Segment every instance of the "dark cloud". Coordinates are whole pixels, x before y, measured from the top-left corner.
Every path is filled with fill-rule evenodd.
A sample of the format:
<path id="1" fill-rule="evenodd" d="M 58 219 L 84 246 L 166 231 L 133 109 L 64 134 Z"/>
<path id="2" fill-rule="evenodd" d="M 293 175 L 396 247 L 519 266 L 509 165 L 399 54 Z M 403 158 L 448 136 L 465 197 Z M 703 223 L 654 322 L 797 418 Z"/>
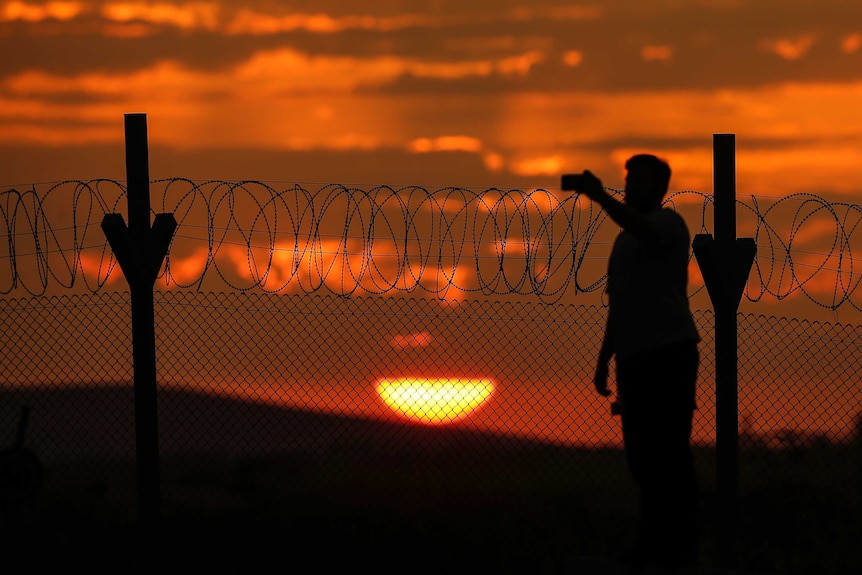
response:
<path id="1" fill-rule="evenodd" d="M 433 16 L 431 26 L 399 28 L 390 31 L 351 29 L 327 34 L 300 29 L 269 35 L 226 35 L 201 29 L 187 31 L 165 24 L 152 26 L 153 34 L 137 38 L 106 37 L 97 32 L 106 22 L 95 12 L 67 23 L 27 24 L 20 22 L 0 23 L 0 52 L 16 56 L 0 60 L 0 77 L 33 68 L 59 74 L 140 69 L 167 58 L 194 69 L 213 70 L 230 68 L 258 51 L 288 47 L 316 56 L 349 56 L 363 59 L 386 55 L 437 62 L 500 58 L 539 48 L 547 59 L 534 67 L 528 76 L 473 78 L 456 81 L 406 79 L 386 89 L 400 91 L 448 89 L 452 87 L 469 92 L 494 92 L 534 88 L 614 90 L 739 87 L 786 81 L 856 81 L 862 60 L 862 48 L 851 54 L 841 52 L 840 41 L 849 34 L 862 32 L 862 3 L 833 0 L 719 2 L 707 1 L 606 2 L 597 4 L 603 16 L 596 19 L 553 18 L 554 10 L 594 4 L 556 1 L 459 2 L 443 1 L 412 2 L 392 1 L 363 4 L 362 13 L 379 17 L 409 14 Z M 277 15 L 292 13 L 325 14 L 335 18 L 359 13 L 355 5 L 331 0 L 291 3 L 289 7 L 271 2 L 244 3 L 242 7 Z M 796 60 L 788 61 L 764 48 L 764 42 L 791 41 L 810 35 L 811 48 Z M 673 55 L 665 61 L 644 61 L 641 52 L 645 46 L 667 46 Z M 562 56 L 569 49 L 583 53 L 583 64 L 574 68 L 563 65 Z M 232 5 L 221 12 L 223 21 L 239 8 Z"/>
<path id="2" fill-rule="evenodd" d="M 402 150 L 386 149 L 372 151 L 284 151 L 242 148 L 227 149 L 181 150 L 151 144 L 149 150 L 151 179 L 184 178 L 195 180 L 242 180 L 350 184 L 368 187 L 376 185 L 441 187 L 502 188 L 509 189 L 558 188 L 560 174 L 519 175 L 507 172 L 488 171 L 478 154 L 467 152 L 438 152 L 417 154 Z M 0 146 L 3 170 L 0 186 L 27 185 L 34 183 L 92 179 L 125 180 L 124 143 L 106 145 L 71 145 L 60 147 Z M 613 162 L 611 153 L 619 149 L 649 150 L 660 155 L 696 148 L 711 149 L 712 133 L 696 138 L 672 138 L 658 136 L 651 138 L 606 139 L 579 146 L 560 147 L 557 151 L 576 157 L 605 158 L 573 169 L 590 169 L 607 178 L 606 185 L 620 187 L 619 175 L 621 167 Z M 790 150 L 801 144 L 812 144 L 810 139 L 772 139 L 737 138 L 737 153 L 741 155 L 763 149 Z M 842 196 L 830 189 L 828 182 L 813 180 L 809 185 L 819 193 Z"/>
<path id="3" fill-rule="evenodd" d="M 379 185 L 401 185 L 483 187 L 533 187 L 535 179 L 488 172 L 477 154 L 463 152 L 445 152 L 418 154 L 400 150 L 352 151 L 281 151 L 248 149 L 178 150 L 156 145 L 149 146 L 150 179 L 185 178 L 197 180 L 244 180 Z M 72 180 L 106 179 L 125 180 L 124 144 L 90 145 L 54 147 L 0 146 L 0 156 L 3 160 L 2 186 Z M 555 179 L 546 179 L 548 184 L 555 183 Z"/>

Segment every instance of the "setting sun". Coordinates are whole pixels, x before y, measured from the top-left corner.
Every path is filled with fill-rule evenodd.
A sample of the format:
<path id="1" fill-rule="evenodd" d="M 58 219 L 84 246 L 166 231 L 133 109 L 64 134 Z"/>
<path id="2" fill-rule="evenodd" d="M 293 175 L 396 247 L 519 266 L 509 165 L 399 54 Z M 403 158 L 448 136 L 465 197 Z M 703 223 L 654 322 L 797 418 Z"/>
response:
<path id="1" fill-rule="evenodd" d="M 436 378 L 408 378 L 386 379 L 379 380 L 376 388 L 378 394 L 389 407 L 402 416 L 409 420 L 431 425 L 441 425 L 451 423 L 464 418 L 485 403 L 494 391 L 494 382 L 488 379 Z"/>

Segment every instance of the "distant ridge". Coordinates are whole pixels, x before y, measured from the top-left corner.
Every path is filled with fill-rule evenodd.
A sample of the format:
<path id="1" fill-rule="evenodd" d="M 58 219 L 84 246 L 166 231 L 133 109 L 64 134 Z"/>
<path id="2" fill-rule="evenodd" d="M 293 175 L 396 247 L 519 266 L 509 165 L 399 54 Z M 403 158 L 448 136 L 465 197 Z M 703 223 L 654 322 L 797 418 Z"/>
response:
<path id="1" fill-rule="evenodd" d="M 430 426 L 316 412 L 256 403 L 191 391 L 160 389 L 158 394 L 160 450 L 162 454 L 219 454 L 229 456 L 264 456 L 282 453 L 305 454 L 317 457 L 365 458 L 377 461 L 416 457 L 510 457 L 515 452 L 551 455 L 573 450 L 563 446 L 491 432 L 468 429 L 458 425 Z M 0 390 L 0 434 L 0 444 L 11 444 L 15 436 L 15 426 L 21 407 L 28 406 L 31 412 L 24 444 L 46 462 L 106 457 L 134 457 L 135 441 L 134 397 L 132 387 L 70 387 L 65 388 Z"/>

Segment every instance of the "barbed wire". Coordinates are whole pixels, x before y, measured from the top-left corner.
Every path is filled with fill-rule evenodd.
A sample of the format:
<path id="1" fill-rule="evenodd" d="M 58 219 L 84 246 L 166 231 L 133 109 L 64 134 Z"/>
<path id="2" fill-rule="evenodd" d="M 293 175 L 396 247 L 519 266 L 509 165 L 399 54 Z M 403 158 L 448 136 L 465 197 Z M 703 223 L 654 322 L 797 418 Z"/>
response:
<path id="1" fill-rule="evenodd" d="M 327 291 L 343 296 L 422 291 L 439 297 L 526 294 L 553 303 L 567 294 L 603 291 L 606 278 L 606 261 L 618 226 L 581 195 L 550 189 L 518 189 L 403 186 L 357 186 L 254 181 L 195 180 L 175 178 L 151 182 L 152 212 L 173 214 L 179 224 L 158 281 L 165 287 L 205 289 L 219 282 L 234 290 L 259 289 L 270 293 Z M 119 268 L 100 226 L 104 214 L 126 212 L 126 188 L 121 181 L 98 179 L 35 184 L 26 190 L 0 189 L 0 259 L 0 293 L 43 294 L 53 286 L 99 291 L 119 278 Z M 744 296 L 754 302 L 768 295 L 780 300 L 801 293 L 820 306 L 834 310 L 846 304 L 860 311 L 857 289 L 862 279 L 858 257 L 862 205 L 831 201 L 814 194 L 801 193 L 780 197 L 753 196 L 737 199 L 737 235 L 754 238 L 759 248 Z M 684 215 L 693 234 L 711 232 L 713 196 L 687 189 L 669 194 L 664 205 Z M 612 195 L 621 196 L 621 191 L 607 188 Z"/>

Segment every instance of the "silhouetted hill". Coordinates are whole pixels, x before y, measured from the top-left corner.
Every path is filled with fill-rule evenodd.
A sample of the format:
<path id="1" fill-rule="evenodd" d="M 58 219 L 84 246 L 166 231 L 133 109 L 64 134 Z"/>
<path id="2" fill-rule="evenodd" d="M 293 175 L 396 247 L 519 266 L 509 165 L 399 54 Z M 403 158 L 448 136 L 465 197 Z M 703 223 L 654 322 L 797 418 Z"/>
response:
<path id="1" fill-rule="evenodd" d="M 564 562 L 579 540 L 593 546 L 598 532 L 608 532 L 620 516 L 589 494 L 604 493 L 617 504 L 620 494 L 607 488 L 608 462 L 618 466 L 615 475 L 625 482 L 624 462 L 619 452 L 591 452 L 454 426 L 431 427 L 282 408 L 181 390 L 163 389 L 159 392 L 162 518 L 155 545 L 137 538 L 134 528 L 136 516 L 134 390 L 117 387 L 69 387 L 0 391 L 0 424 L 11 445 L 22 405 L 31 408 L 24 444 L 44 462 L 47 475 L 36 507 L 20 531 L 4 532 L 30 548 L 52 547 L 79 554 L 84 567 L 113 555 L 89 555 L 89 541 L 143 560 L 147 547 L 170 553 L 180 565 L 213 569 L 217 572 L 245 572 L 284 558 L 286 570 L 372 567 L 381 572 L 435 572 L 445 563 L 447 572 L 460 572 L 508 564 L 526 566 L 542 553 Z"/>
<path id="2" fill-rule="evenodd" d="M 55 560 L 93 572 L 144 572 L 167 564 L 222 574 L 271 570 L 318 572 L 369 569 L 379 572 L 612 573 L 620 568 L 609 559 L 621 550 L 633 535 L 636 498 L 621 451 L 578 449 L 454 426 L 432 427 L 283 408 L 174 389 L 159 392 L 159 426 L 161 445 L 161 521 L 153 539 L 142 538 L 136 528 L 135 426 L 134 393 L 129 387 L 67 387 L 61 389 L 0 389 L 0 446 L 13 446 L 22 406 L 31 408 L 23 444 L 44 463 L 45 479 L 36 500 L 21 506 L 3 505 L 0 529 L 10 556 L 26 561 L 26 571 Z M 837 495 L 832 483 L 819 490 L 803 480 L 806 467 L 835 470 L 840 477 L 859 477 L 838 464 L 849 460 L 846 447 L 814 449 L 810 454 L 769 452 L 774 478 L 743 497 L 745 562 L 767 570 L 797 555 L 799 564 L 858 565 L 858 552 L 849 551 L 859 510 Z M 810 516 L 834 521 L 827 538 L 815 548 L 794 541 L 813 541 L 823 524 L 806 522 L 806 531 L 788 539 L 786 533 L 802 510 Z M 705 560 L 710 561 L 714 542 L 709 520 L 716 500 L 707 484 L 703 492 Z M 753 463 L 743 458 L 744 478 L 752 479 Z M 4 471 L 3 481 L 18 480 Z"/>
<path id="3" fill-rule="evenodd" d="M 161 389 L 159 393 L 158 423 L 161 453 L 166 456 L 178 454 L 219 454 L 231 456 L 266 456 L 276 454 L 304 454 L 318 456 L 362 457 L 383 461 L 395 458 L 453 456 L 467 457 L 523 454 L 549 456 L 572 450 L 561 446 L 495 433 L 468 429 L 459 425 L 429 426 L 308 411 L 250 402 L 185 390 Z M 30 412 L 24 443 L 46 461 L 122 456 L 135 456 L 135 414 L 133 389 L 126 387 L 92 387 L 70 386 L 45 389 L 0 389 L 0 433 L 5 433 L 7 445 L 13 442 L 21 408 L 28 405 Z"/>

